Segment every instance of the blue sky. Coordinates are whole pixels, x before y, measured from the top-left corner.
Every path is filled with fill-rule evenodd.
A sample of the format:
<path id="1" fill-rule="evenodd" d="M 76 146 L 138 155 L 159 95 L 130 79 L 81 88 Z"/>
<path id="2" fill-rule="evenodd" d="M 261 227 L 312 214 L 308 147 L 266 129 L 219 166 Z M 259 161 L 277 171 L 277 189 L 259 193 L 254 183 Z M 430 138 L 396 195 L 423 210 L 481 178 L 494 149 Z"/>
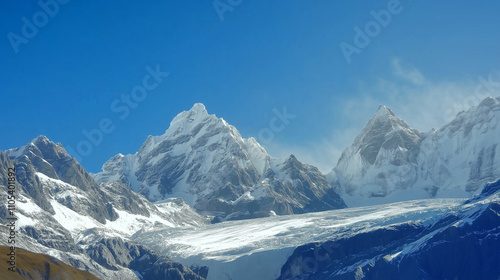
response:
<path id="1" fill-rule="evenodd" d="M 179 1 L 150 1 L 146 4 L 139 1 L 40 1 L 4 1 L 0 3 L 1 40 L 0 89 L 3 98 L 1 150 L 20 146 L 42 134 L 72 150 L 88 171 L 97 172 L 105 161 L 117 153 L 135 153 L 148 135 L 162 135 L 174 116 L 197 102 L 204 103 L 208 111 L 235 125 L 244 137 L 258 137 L 262 129 L 268 129 L 277 109 L 295 115 L 281 132 L 273 132 L 272 140 L 261 141 L 272 156 L 283 156 L 293 153 L 301 160 L 317 165 L 323 172 L 331 169 L 342 151 L 354 138 L 381 104 L 385 104 L 415 128 L 426 131 L 446 123 L 456 113 L 478 103 L 484 95 L 498 95 L 500 47 L 500 3 L 496 1 L 343 1 L 261 0 Z M 146 82 L 149 90 L 131 105 L 120 99 L 135 90 L 138 95 L 150 71 L 169 72 Z M 107 132 L 90 149 L 77 155 L 79 145 L 87 139 L 83 132 L 97 129 Z M 341 47 L 343 43 L 357 50 L 346 57 Z M 476 91 L 486 79 L 490 85 Z"/>

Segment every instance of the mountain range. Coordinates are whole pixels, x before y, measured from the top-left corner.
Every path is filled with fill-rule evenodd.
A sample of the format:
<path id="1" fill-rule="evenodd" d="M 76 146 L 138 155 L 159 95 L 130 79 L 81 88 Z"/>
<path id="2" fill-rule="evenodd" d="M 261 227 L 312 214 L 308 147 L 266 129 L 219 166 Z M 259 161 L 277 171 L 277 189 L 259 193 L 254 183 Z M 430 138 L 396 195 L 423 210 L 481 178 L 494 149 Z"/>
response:
<path id="1" fill-rule="evenodd" d="M 500 129 L 497 125 L 500 119 L 500 98 L 487 97 L 477 106 L 458 114 L 454 120 L 440 128 L 423 133 L 411 128 L 406 122 L 399 118 L 389 109 L 381 105 L 376 114 L 359 134 L 352 145 L 345 149 L 336 166 L 327 176 L 332 184 L 349 206 L 358 206 L 434 197 L 469 197 L 480 192 L 483 185 L 498 178 L 500 171 L 499 141 L 500 137 Z"/>
<path id="2" fill-rule="evenodd" d="M 95 175 L 97 182 L 121 181 L 153 202 L 170 197 L 181 197 L 198 211 L 205 214 L 214 216 L 217 221 L 294 214 L 343 208 L 347 206 L 317 168 L 301 162 L 293 155 L 283 159 L 272 158 L 254 138 L 244 139 L 234 126 L 229 125 L 224 119 L 208 114 L 203 104 L 197 103 L 189 110 L 181 113 L 174 118 L 166 132 L 160 136 L 149 136 L 136 154 L 130 155 L 118 154 L 103 165 L 102 172 Z"/>
<path id="3" fill-rule="evenodd" d="M 98 278 L 130 279 L 399 279 L 406 275 L 414 275 L 415 279 L 442 279 L 465 275 L 467 279 L 492 279 L 499 276 L 500 248 L 496 238 L 500 232 L 498 217 L 500 164 L 498 141 L 500 137 L 500 98 L 489 97 L 440 128 L 423 133 L 412 128 L 387 107 L 381 106 L 350 146 L 345 149 L 333 170 L 327 174 L 291 155 L 285 158 L 274 158 L 253 138 L 243 138 L 237 130 L 223 119 L 209 114 L 203 104 L 198 103 L 175 117 L 163 135 L 149 136 L 135 154 L 114 156 L 103 165 L 102 172 L 90 175 L 60 144 L 40 136 L 21 147 L 0 152 L 0 183 L 3 201 L 7 201 L 9 168 L 15 168 L 17 181 L 16 199 L 17 235 L 16 246 L 37 254 L 44 253 L 74 268 L 89 272 Z M 4 202 L 0 207 L 0 224 L 7 225 L 9 210 Z M 452 257 L 460 254 L 470 256 L 469 261 Z M 7 237 L 9 228 L 1 225 L 0 229 Z M 8 246 L 7 240 L 1 240 L 0 245 Z"/>

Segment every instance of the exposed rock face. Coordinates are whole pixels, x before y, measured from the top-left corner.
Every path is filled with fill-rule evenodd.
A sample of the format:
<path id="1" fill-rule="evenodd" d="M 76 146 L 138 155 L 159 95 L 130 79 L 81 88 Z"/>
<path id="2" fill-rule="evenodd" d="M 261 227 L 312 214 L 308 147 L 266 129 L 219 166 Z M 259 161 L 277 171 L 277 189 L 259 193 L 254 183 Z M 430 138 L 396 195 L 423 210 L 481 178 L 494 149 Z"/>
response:
<path id="1" fill-rule="evenodd" d="M 52 214 L 55 212 L 52 207 L 48 201 L 43 191 L 43 188 L 39 181 L 35 176 L 36 172 L 32 164 L 17 161 L 9 158 L 6 153 L 0 151 L 0 183 L 3 187 L 8 185 L 7 176 L 9 168 L 15 168 L 18 187 L 31 196 L 39 207 Z"/>
<path id="2" fill-rule="evenodd" d="M 338 270 L 356 264 L 359 260 L 364 259 L 368 260 L 375 257 L 380 254 L 380 250 L 393 250 L 405 244 L 415 241 L 416 236 L 422 232 L 423 228 L 410 223 L 398 226 L 385 228 L 366 233 L 362 233 L 349 238 L 333 241 L 328 241 L 324 243 L 311 243 L 297 248 L 282 268 L 280 280 L 285 279 L 300 279 L 306 275 L 312 279 L 325 279 L 317 275 L 316 270 L 323 270 L 334 269 Z"/>
<path id="3" fill-rule="evenodd" d="M 95 175 L 97 182 L 110 182 L 118 180 L 129 185 L 131 189 L 144 195 L 153 201 L 171 197 L 181 197 L 198 210 L 219 217 L 215 220 L 240 219 L 262 217 L 276 214 L 280 215 L 343 208 L 345 204 L 328 183 L 323 175 L 314 167 L 301 163 L 293 156 L 283 159 L 272 158 L 253 138 L 244 139 L 234 127 L 214 115 L 209 115 L 202 104 L 195 104 L 191 110 L 183 112 L 174 118 L 165 134 L 160 136 L 149 136 L 137 153 L 133 155 L 117 155 L 104 164 L 102 172 Z"/>
<path id="4" fill-rule="evenodd" d="M 184 226 L 189 228 L 208 223 L 207 219 L 198 214 L 181 199 L 165 200 L 155 205 L 142 196 L 130 190 L 128 186 L 120 182 L 112 182 L 99 185 L 74 159 L 69 156 L 61 145 L 50 142 L 45 136 L 39 136 L 23 147 L 0 153 L 0 181 L 1 197 L 6 199 L 8 181 L 7 180 L 8 168 L 15 167 L 17 180 L 15 196 L 16 204 L 15 208 L 17 241 L 15 247 L 28 249 L 34 252 L 49 252 L 67 264 L 89 271 L 100 278 L 121 279 L 139 279 L 130 266 L 145 269 L 142 279 L 151 279 L 147 275 L 153 271 L 158 275 L 167 275 L 173 279 L 203 279 L 186 267 L 144 247 L 123 242 L 121 238 L 129 238 L 132 234 L 151 228 Z M 0 219 L 6 225 L 7 209 L 3 203 L 0 208 Z M 10 229 L 0 225 L 0 231 L 8 233 Z M 6 239 L 0 241 L 0 245 L 9 245 Z M 154 262 L 145 261 L 155 257 Z M 109 239 L 110 235 L 116 239 Z"/>
<path id="5" fill-rule="evenodd" d="M 412 222 L 373 230 L 342 239 L 304 245 L 297 248 L 282 268 L 280 279 L 313 280 L 336 279 L 497 279 L 500 275 L 500 242 L 497 237 L 500 231 L 500 180 L 486 186 L 481 196 L 464 203 L 458 214 L 450 215 L 439 220 L 431 226 L 422 226 Z"/>
<path id="6" fill-rule="evenodd" d="M 421 137 L 421 133 L 409 127 L 407 123 L 400 119 L 388 108 L 381 106 L 375 115 L 357 137 L 352 145 L 344 151 L 335 170 L 343 190 L 349 195 L 359 195 L 367 197 L 383 197 L 396 190 L 406 188 L 416 182 L 417 176 L 416 158 L 418 154 L 419 144 Z"/>
<path id="7" fill-rule="evenodd" d="M 120 182 L 112 182 L 110 183 L 106 183 L 101 185 L 101 193 L 103 201 L 107 202 L 107 206 L 111 205 L 118 210 L 122 210 L 127 212 L 141 215 L 146 217 L 150 217 L 150 213 L 145 205 L 147 203 L 145 199 L 131 191 L 128 186 Z"/>
<path id="8" fill-rule="evenodd" d="M 327 176 L 332 184 L 342 195 L 349 206 L 367 205 L 377 203 L 386 203 L 404 200 L 434 197 L 468 197 L 480 191 L 481 186 L 500 177 L 500 147 L 497 140 L 500 136 L 500 98 L 488 97 L 477 106 L 459 114 L 453 121 L 439 129 L 424 134 L 412 129 L 402 120 L 395 116 L 391 110 L 382 106 L 357 137 L 354 143 L 344 151 L 333 171 Z"/>
<path id="9" fill-rule="evenodd" d="M 174 262 L 168 258 L 157 253 L 141 245 L 132 244 L 116 237 L 111 239 L 103 239 L 95 245 L 89 246 L 86 250 L 89 256 L 103 266 L 109 269 L 117 270 L 119 266 L 130 268 L 140 273 L 141 279 L 146 280 L 162 279 L 183 280 L 203 280 L 203 277 L 195 273 L 189 268 L 181 264 Z"/>
<path id="10" fill-rule="evenodd" d="M 39 136 L 23 147 L 6 151 L 8 157 L 19 162 L 19 166 L 17 174 L 20 183 L 35 200 L 42 209 L 50 211 L 50 206 L 46 201 L 45 196 L 39 182 L 35 177 L 35 172 L 39 172 L 44 174 L 50 178 L 57 179 L 76 187 L 89 195 L 93 199 L 84 201 L 75 201 L 73 196 L 65 196 L 58 199 L 60 203 L 77 212 L 82 214 L 89 215 L 100 222 L 105 223 L 106 220 L 115 220 L 117 216 L 113 209 L 110 209 L 103 197 L 97 182 L 93 178 L 79 163 L 66 152 L 62 145 L 53 143 L 44 136 Z M 57 195 L 58 190 L 56 187 L 55 193 L 51 195 Z"/>
<path id="11" fill-rule="evenodd" d="M 46 247 L 51 248 L 70 253 L 79 254 L 80 250 L 74 242 L 73 238 L 71 237 L 71 233 L 54 221 L 48 219 L 46 228 L 39 228 L 31 226 L 26 226 L 22 228 L 20 232 L 34 239 L 40 244 Z"/>

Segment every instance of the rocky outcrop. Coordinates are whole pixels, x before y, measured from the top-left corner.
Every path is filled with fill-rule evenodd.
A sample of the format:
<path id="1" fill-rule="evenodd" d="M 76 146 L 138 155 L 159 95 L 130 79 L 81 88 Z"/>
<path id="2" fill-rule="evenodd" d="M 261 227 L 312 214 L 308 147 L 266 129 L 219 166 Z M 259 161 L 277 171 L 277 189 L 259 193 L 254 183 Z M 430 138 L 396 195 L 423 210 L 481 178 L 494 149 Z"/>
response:
<path id="1" fill-rule="evenodd" d="M 114 210 L 110 209 L 103 197 L 97 182 L 93 178 L 80 164 L 65 151 L 61 144 L 56 144 L 52 142 L 44 136 L 39 136 L 26 145 L 22 147 L 5 151 L 8 157 L 20 163 L 17 172 L 19 182 L 42 209 L 50 211 L 50 207 L 44 197 L 46 197 L 38 180 L 35 176 L 35 172 L 39 172 L 53 179 L 60 180 L 78 188 L 93 198 L 92 200 L 82 201 L 75 201 L 72 196 L 66 196 L 59 199 L 60 203 L 75 211 L 92 217 L 102 223 L 108 220 L 114 220 L 118 217 Z"/>
<path id="2" fill-rule="evenodd" d="M 108 182 L 119 181 L 129 185 L 131 189 L 145 196 L 152 201 L 175 197 L 181 197 L 197 210 L 211 216 L 215 216 L 214 221 L 245 219 L 270 216 L 336 209 L 346 207 L 344 203 L 317 168 L 300 162 L 293 155 L 283 159 L 272 158 L 253 138 L 244 139 L 235 128 L 222 119 L 208 114 L 203 104 L 195 104 L 191 110 L 182 112 L 174 118 L 165 134 L 158 136 L 149 136 L 137 153 L 128 155 L 117 155 L 103 165 L 103 171 L 95 175 L 97 182 Z"/>
<path id="3" fill-rule="evenodd" d="M 133 244 L 125 242 L 117 237 L 112 239 L 103 239 L 96 244 L 88 247 L 86 251 L 89 256 L 104 267 L 114 270 L 118 270 L 120 266 L 129 268 L 137 272 L 142 280 L 166 279 L 179 280 L 203 280 L 204 278 L 196 273 L 188 267 L 173 261 L 167 257 L 161 255 L 141 245 Z M 199 271 L 204 272 L 205 268 L 197 268 Z"/>
<path id="4" fill-rule="evenodd" d="M 8 184 L 7 179 L 7 175 L 9 171 L 9 168 L 15 168 L 16 174 L 17 182 L 16 186 L 18 191 L 23 191 L 31 196 L 36 204 L 41 208 L 46 211 L 52 214 L 55 213 L 44 192 L 42 185 L 36 176 L 36 171 L 33 165 L 29 163 L 24 162 L 9 158 L 7 153 L 0 151 L 0 185 L 6 187 Z"/>
<path id="5" fill-rule="evenodd" d="M 323 279 L 325 272 L 336 271 L 340 271 L 344 268 L 354 266 L 361 260 L 370 260 L 380 255 L 380 250 L 391 251 L 407 243 L 410 243 L 416 240 L 419 234 L 423 232 L 424 228 L 412 223 L 409 223 L 381 229 L 365 233 L 361 233 L 352 237 L 333 241 L 329 241 L 322 243 L 313 243 L 304 245 L 297 248 L 289 258 L 281 270 L 281 275 L 279 280 L 292 279 Z M 356 279 L 349 274 L 346 278 L 341 277 L 337 278 L 333 277 L 327 279 Z"/>
<path id="6" fill-rule="evenodd" d="M 139 279 L 129 266 L 132 264 L 146 268 L 145 275 L 151 271 L 159 275 L 163 273 L 170 276 L 177 275 L 177 279 L 203 279 L 185 267 L 142 246 L 126 243 L 120 238 L 126 238 L 137 232 L 152 228 L 184 226 L 193 227 L 208 223 L 207 219 L 198 214 L 181 199 L 166 200 L 155 205 L 142 196 L 130 190 L 128 186 L 120 182 L 114 182 L 99 184 L 74 159 L 69 156 L 61 145 L 52 142 L 43 136 L 39 136 L 21 148 L 0 152 L 0 196 L 5 198 L 8 183 L 7 179 L 8 169 L 15 167 L 17 181 L 16 185 L 14 214 L 18 219 L 15 224 L 17 237 L 16 247 L 42 252 L 48 251 L 52 255 L 56 256 L 69 265 L 89 271 L 100 278 L 121 279 Z M 4 203 L 0 207 L 0 219 L 5 226 L 8 213 Z M 155 263 L 146 263 L 147 254 L 156 258 Z M 10 233 L 10 229 L 1 226 L 1 230 Z M 121 236 L 115 239 L 105 239 L 110 236 Z M 7 244 L 7 238 L 0 244 Z M 104 238 L 105 242 L 95 243 Z M 153 279 L 141 276 L 141 279 Z"/>
<path id="7" fill-rule="evenodd" d="M 346 238 L 319 243 L 306 244 L 297 248 L 282 268 L 279 280 L 290 279 L 300 280 L 349 279 L 484 279 L 497 279 L 500 275 L 500 242 L 498 238 L 500 231 L 500 180 L 485 186 L 481 195 L 464 203 L 462 209 L 458 213 L 449 215 L 427 226 L 416 223 L 409 223 L 386 227 L 352 235 Z"/>

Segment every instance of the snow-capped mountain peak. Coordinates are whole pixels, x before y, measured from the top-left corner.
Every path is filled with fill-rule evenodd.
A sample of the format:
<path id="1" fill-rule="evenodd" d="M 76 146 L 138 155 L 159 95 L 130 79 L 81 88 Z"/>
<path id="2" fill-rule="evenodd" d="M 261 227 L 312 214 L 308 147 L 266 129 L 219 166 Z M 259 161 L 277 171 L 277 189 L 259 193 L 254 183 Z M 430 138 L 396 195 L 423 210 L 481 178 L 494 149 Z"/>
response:
<path id="1" fill-rule="evenodd" d="M 31 154 L 38 156 L 42 156 L 42 152 L 46 153 L 45 157 L 51 158 L 55 157 L 56 158 L 70 158 L 70 156 L 62 146 L 60 143 L 55 143 L 51 141 L 44 135 L 40 135 L 32 140 L 24 146 L 7 150 L 5 152 L 9 157 L 14 158 L 18 158 L 28 156 L 29 158 Z"/>
<path id="2" fill-rule="evenodd" d="M 37 252 L 45 252 L 77 268 L 89 270 L 101 279 L 138 279 L 132 271 L 131 260 L 142 261 L 137 247 L 133 248 L 134 254 L 124 258 L 129 252 L 127 246 L 122 246 L 123 251 L 115 254 L 118 243 L 98 245 L 94 243 L 110 238 L 122 243 L 135 233 L 155 226 L 197 226 L 207 223 L 207 219 L 201 216 L 181 200 L 177 199 L 164 201 L 155 205 L 148 201 L 144 197 L 133 192 L 124 183 L 116 182 L 98 184 L 93 178 L 75 159 L 70 157 L 61 144 L 52 142 L 46 136 L 39 136 L 24 146 L 4 152 L 0 151 L 0 189 L 7 194 L 7 177 L 1 175 L 10 173 L 10 168 L 15 167 L 17 180 L 15 198 L 16 233 L 19 237 L 16 247 L 28 249 Z M 0 209 L 0 222 L 7 224 L 7 207 L 3 206 Z M 148 270 L 161 266 L 158 262 L 148 260 Z M 182 271 L 193 274 L 187 267 L 181 267 Z M 165 259 L 163 265 L 173 264 L 170 260 Z M 128 157 L 121 155 L 117 155 L 115 160 Z M 148 249 L 147 254 L 159 255 Z M 201 276 L 188 278 L 202 280 Z M 7 239 L 0 244 L 7 245 Z M 181 276 L 173 279 L 186 279 Z M 5 226 L 1 233 L 5 235 Z M 96 250 L 90 250 L 97 245 Z M 141 276 L 140 279 L 149 279 Z M 123 262 L 125 258 L 130 261 Z"/>
<path id="3" fill-rule="evenodd" d="M 360 136 L 365 136 L 372 131 L 380 132 L 384 132 L 388 133 L 392 131 L 405 130 L 409 130 L 409 133 L 415 134 L 419 134 L 419 132 L 411 128 L 405 121 L 400 118 L 389 108 L 381 104 L 373 117 L 369 120 L 367 124 L 359 135 Z"/>
<path id="4" fill-rule="evenodd" d="M 193 128 L 203 122 L 207 120 L 207 118 L 216 119 L 215 115 L 209 115 L 205 107 L 202 103 L 196 103 L 190 110 L 181 112 L 171 121 L 169 129 L 176 128 L 173 130 L 177 131 L 179 127 L 184 130 L 184 129 Z"/>
<path id="5" fill-rule="evenodd" d="M 380 105 L 375 115 L 374 115 L 373 119 L 384 118 L 395 117 L 395 115 L 393 111 L 389 108 L 384 105 Z"/>
<path id="6" fill-rule="evenodd" d="M 284 214 L 292 214 L 306 205 L 317 203 L 316 209 L 325 209 L 329 208 L 320 201 L 330 187 L 320 173 L 311 175 L 312 181 L 306 184 L 321 189 L 314 195 L 307 195 L 297 198 L 294 193 L 284 189 L 272 190 L 278 186 L 287 186 L 292 189 L 297 188 L 298 184 L 284 180 L 289 177 L 279 170 L 283 160 L 271 157 L 254 138 L 244 139 L 236 128 L 221 118 L 208 114 L 204 105 L 198 102 L 188 111 L 182 112 L 176 116 L 164 134 L 160 136 L 149 136 L 137 153 L 124 156 L 118 155 L 109 160 L 103 167 L 103 172 L 94 175 L 97 181 L 104 182 L 119 180 L 127 184 L 134 190 L 144 195 L 153 201 L 161 200 L 170 197 L 181 197 L 200 211 L 208 212 L 218 216 L 235 218 L 265 216 L 271 213 Z M 264 191 L 269 196 L 248 196 L 257 189 Z M 311 172 L 308 165 L 300 165 L 304 173 Z M 343 201 L 339 200 L 339 204 L 330 207 L 344 207 Z M 336 193 L 327 193 L 335 198 L 329 200 L 337 201 Z M 266 200 L 258 206 L 253 200 Z M 247 209 L 252 202 L 252 209 Z"/>
<path id="7" fill-rule="evenodd" d="M 364 197 L 382 197 L 392 192 L 396 188 L 402 187 L 415 179 L 411 174 L 416 172 L 414 165 L 413 165 L 421 136 L 420 132 L 410 128 L 408 124 L 399 118 L 388 108 L 381 105 L 376 113 L 359 134 L 352 145 L 345 150 L 342 154 L 337 165 L 332 172 L 336 173 L 327 177 L 337 179 L 342 186 L 341 190 L 351 196 L 355 196 L 360 195 Z M 394 177 L 404 176 L 408 180 L 394 186 L 393 182 Z M 388 166 L 381 170 L 380 166 Z M 366 176 L 371 179 L 366 181 Z"/>
<path id="8" fill-rule="evenodd" d="M 498 139 L 500 138 L 500 128 L 497 124 L 500 120 L 500 98 L 487 97 L 478 105 L 458 114 L 454 120 L 440 128 L 426 133 L 420 133 L 398 117 L 389 109 L 381 105 L 376 114 L 359 134 L 353 144 L 344 151 L 337 165 L 328 177 L 336 188 L 346 194 L 342 197 L 352 206 L 433 197 L 468 197 L 478 190 L 483 184 L 500 177 L 500 163 Z"/>
<path id="9" fill-rule="evenodd" d="M 371 118 L 363 129 L 356 138 L 352 147 L 353 150 L 359 151 L 362 160 L 367 162 L 370 165 L 374 164 L 378 156 L 382 149 L 387 150 L 394 150 L 401 149 L 405 150 L 414 149 L 420 138 L 420 132 L 412 128 L 404 121 L 395 115 L 393 111 L 385 106 L 381 105 L 375 115 Z M 339 162 L 340 164 L 343 158 Z"/>

